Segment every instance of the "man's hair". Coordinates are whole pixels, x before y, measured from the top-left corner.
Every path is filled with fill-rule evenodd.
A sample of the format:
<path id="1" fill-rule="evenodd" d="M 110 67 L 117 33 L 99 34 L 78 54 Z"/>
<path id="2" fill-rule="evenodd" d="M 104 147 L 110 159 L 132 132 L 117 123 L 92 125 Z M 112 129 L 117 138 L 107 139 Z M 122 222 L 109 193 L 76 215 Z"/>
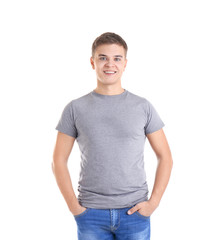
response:
<path id="1" fill-rule="evenodd" d="M 106 32 L 100 35 L 100 36 L 96 38 L 92 45 L 92 57 L 93 57 L 97 47 L 104 44 L 116 44 L 122 46 L 124 46 L 123 47 L 125 51 L 125 56 L 126 58 L 128 48 L 126 43 L 123 38 L 116 34 L 112 32 Z"/>

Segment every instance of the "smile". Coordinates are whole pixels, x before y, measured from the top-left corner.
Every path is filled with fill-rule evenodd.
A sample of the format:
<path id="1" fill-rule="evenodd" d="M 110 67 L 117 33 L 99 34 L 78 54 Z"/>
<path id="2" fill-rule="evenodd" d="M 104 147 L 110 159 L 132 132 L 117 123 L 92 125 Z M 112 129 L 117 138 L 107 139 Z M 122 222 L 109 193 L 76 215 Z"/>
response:
<path id="1" fill-rule="evenodd" d="M 117 72 L 115 71 L 104 71 L 105 74 L 115 74 Z"/>

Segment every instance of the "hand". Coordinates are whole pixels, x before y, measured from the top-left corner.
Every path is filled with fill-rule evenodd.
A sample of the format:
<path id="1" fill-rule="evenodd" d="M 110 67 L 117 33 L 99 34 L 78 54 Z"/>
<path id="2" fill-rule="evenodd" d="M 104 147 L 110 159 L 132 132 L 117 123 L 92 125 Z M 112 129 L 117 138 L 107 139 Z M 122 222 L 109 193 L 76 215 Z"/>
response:
<path id="1" fill-rule="evenodd" d="M 72 210 L 74 211 L 71 210 L 72 214 L 74 215 L 78 215 L 85 211 L 87 208 L 84 207 L 79 204 L 76 208 L 77 209 Z"/>
<path id="2" fill-rule="evenodd" d="M 147 201 L 141 202 L 135 205 L 133 208 L 129 209 L 128 213 L 129 215 L 135 213 L 133 212 L 138 211 L 141 215 L 146 216 L 147 216 L 147 217 L 151 215 L 157 207 L 154 203 L 149 200 Z"/>

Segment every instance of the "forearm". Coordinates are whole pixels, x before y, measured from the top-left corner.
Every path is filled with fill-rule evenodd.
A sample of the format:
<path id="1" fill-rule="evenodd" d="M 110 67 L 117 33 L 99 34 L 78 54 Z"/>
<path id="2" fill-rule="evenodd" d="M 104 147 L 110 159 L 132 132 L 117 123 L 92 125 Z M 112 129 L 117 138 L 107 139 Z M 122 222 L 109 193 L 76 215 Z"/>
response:
<path id="1" fill-rule="evenodd" d="M 158 158 L 159 163 L 158 164 L 155 177 L 155 180 L 151 196 L 149 200 L 155 205 L 158 206 L 166 188 L 168 184 L 171 173 L 173 163 L 171 154 L 170 156 L 162 157 L 160 159 Z"/>
<path id="2" fill-rule="evenodd" d="M 67 164 L 59 161 L 53 161 L 52 165 L 52 169 L 54 174 L 59 188 L 71 212 L 72 212 L 76 209 L 79 204 L 79 203 L 74 192 L 72 185 L 72 183 L 68 169 Z"/>

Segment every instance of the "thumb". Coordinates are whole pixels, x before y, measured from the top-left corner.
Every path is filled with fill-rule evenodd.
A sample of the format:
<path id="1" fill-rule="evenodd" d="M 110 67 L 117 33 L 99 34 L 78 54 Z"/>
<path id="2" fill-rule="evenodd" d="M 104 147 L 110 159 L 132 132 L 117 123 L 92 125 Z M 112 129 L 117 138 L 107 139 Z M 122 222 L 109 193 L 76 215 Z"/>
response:
<path id="1" fill-rule="evenodd" d="M 127 213 L 130 215 L 131 214 L 132 214 L 137 210 L 136 207 L 132 207 L 134 208 L 129 209 Z"/>

